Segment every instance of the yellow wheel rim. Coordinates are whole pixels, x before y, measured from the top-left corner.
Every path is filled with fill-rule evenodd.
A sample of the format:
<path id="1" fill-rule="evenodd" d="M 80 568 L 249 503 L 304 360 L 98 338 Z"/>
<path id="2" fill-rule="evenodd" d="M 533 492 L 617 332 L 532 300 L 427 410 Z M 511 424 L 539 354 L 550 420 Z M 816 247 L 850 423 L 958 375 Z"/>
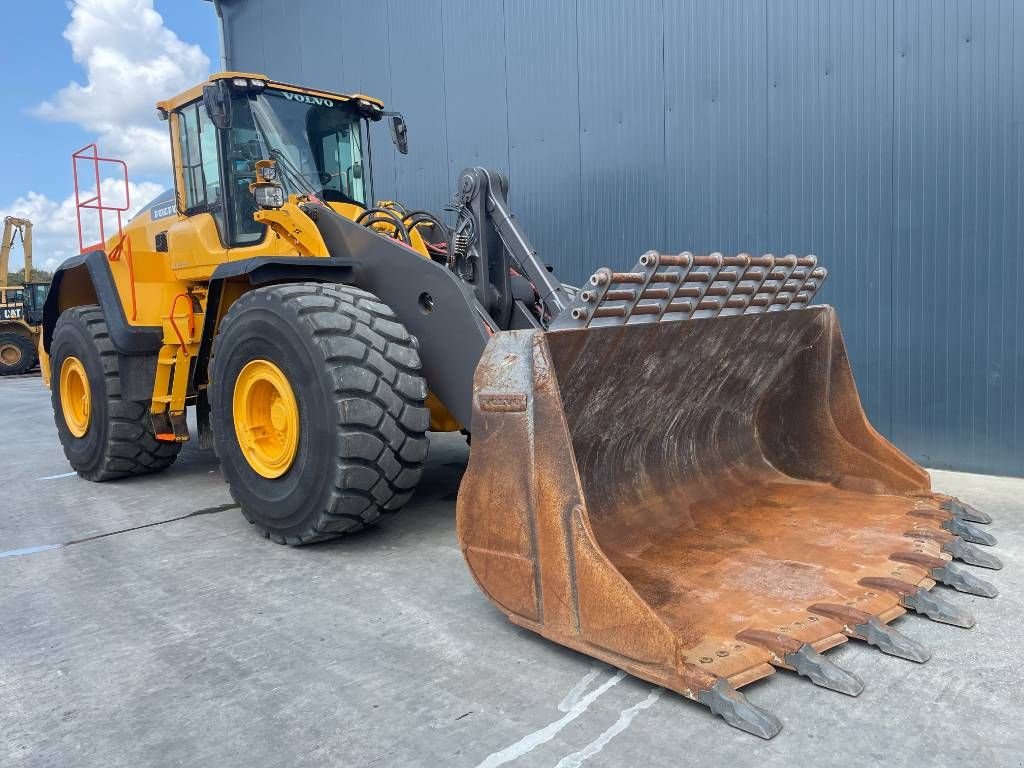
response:
<path id="1" fill-rule="evenodd" d="M 85 435 L 89 427 L 91 411 L 91 395 L 87 375 L 83 364 L 77 357 L 69 356 L 63 361 L 60 372 L 59 389 L 61 405 L 66 425 L 73 436 L 80 438 Z"/>
<path id="2" fill-rule="evenodd" d="M 242 452 L 252 469 L 263 477 L 275 479 L 288 471 L 296 455 L 300 432 L 299 411 L 293 391 L 284 373 L 271 361 L 256 359 L 246 364 L 239 373 L 235 383 L 232 401 L 235 433 Z"/>

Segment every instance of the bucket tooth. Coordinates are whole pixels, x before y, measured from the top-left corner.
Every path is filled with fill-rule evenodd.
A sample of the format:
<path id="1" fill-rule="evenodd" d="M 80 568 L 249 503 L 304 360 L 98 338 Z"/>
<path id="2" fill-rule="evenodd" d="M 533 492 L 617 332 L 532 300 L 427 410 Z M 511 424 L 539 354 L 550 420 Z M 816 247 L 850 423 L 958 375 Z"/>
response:
<path id="1" fill-rule="evenodd" d="M 974 626 L 975 621 L 973 616 L 930 591 L 899 579 L 887 577 L 869 577 L 859 580 L 860 585 L 874 589 L 884 590 L 899 595 L 902 606 L 935 621 L 968 628 Z"/>
<path id="2" fill-rule="evenodd" d="M 871 617 L 867 623 L 853 627 L 854 632 L 867 643 L 876 647 L 885 653 L 919 663 L 926 662 L 932 654 L 928 648 L 880 621 L 877 617 Z"/>
<path id="3" fill-rule="evenodd" d="M 781 731 L 782 723 L 771 713 L 752 704 L 743 694 L 736 690 L 724 679 L 719 679 L 711 689 L 699 691 L 697 700 L 734 727 L 765 739 L 771 739 Z"/>
<path id="4" fill-rule="evenodd" d="M 998 595 L 998 589 L 991 583 L 977 577 L 972 573 L 951 563 L 947 563 L 942 568 L 934 569 L 931 574 L 936 581 L 952 587 L 958 591 L 984 597 L 993 598 Z"/>
<path id="5" fill-rule="evenodd" d="M 902 602 L 904 606 L 935 621 L 962 627 L 969 628 L 974 627 L 975 621 L 973 616 L 945 599 L 923 588 L 918 588 L 916 592 L 903 598 Z"/>
<path id="6" fill-rule="evenodd" d="M 997 542 L 994 536 L 987 532 L 978 528 L 973 524 L 961 518 L 954 515 L 951 519 L 943 523 L 942 527 L 955 535 L 959 536 L 967 542 L 989 546 L 994 546 Z"/>
<path id="7" fill-rule="evenodd" d="M 809 608 L 810 612 L 827 617 L 842 624 L 844 634 L 863 641 L 890 655 L 921 663 L 927 661 L 932 654 L 926 647 L 885 624 L 877 618 L 858 609 L 842 605 L 818 603 Z"/>
<path id="8" fill-rule="evenodd" d="M 972 544 L 966 542 L 961 538 L 952 534 L 945 530 L 938 530 L 930 528 L 917 528 L 904 533 L 907 537 L 919 540 L 926 540 L 938 543 L 942 551 L 953 557 L 969 564 L 996 570 L 1002 569 L 1002 562 L 998 557 Z"/>
<path id="9" fill-rule="evenodd" d="M 784 634 L 761 630 L 744 630 L 736 635 L 735 639 L 765 648 L 773 654 L 772 663 L 786 667 L 809 679 L 814 684 L 852 696 L 857 696 L 863 691 L 864 684 L 856 675 L 840 667 L 815 650 L 813 646 Z"/>
<path id="10" fill-rule="evenodd" d="M 990 524 L 993 518 L 988 514 L 977 509 L 972 506 L 954 498 L 950 498 L 943 501 L 940 505 L 941 508 L 951 512 L 955 516 L 970 522 L 985 524 Z"/>
<path id="11" fill-rule="evenodd" d="M 942 545 L 942 550 L 954 558 L 975 566 L 996 570 L 1000 569 L 1004 566 L 998 557 L 972 544 L 968 543 L 959 537 L 955 537 Z"/>
<path id="12" fill-rule="evenodd" d="M 864 690 L 864 684 L 858 676 L 842 668 L 819 653 L 809 644 L 804 643 L 798 651 L 786 655 L 783 660 L 799 674 L 807 678 L 816 685 L 851 696 L 857 696 Z"/>
<path id="13" fill-rule="evenodd" d="M 968 571 L 946 560 L 917 552 L 901 552 L 890 555 L 891 561 L 910 564 L 927 571 L 930 578 L 962 592 L 990 598 L 998 595 L 998 591 L 993 584 L 977 577 Z"/>

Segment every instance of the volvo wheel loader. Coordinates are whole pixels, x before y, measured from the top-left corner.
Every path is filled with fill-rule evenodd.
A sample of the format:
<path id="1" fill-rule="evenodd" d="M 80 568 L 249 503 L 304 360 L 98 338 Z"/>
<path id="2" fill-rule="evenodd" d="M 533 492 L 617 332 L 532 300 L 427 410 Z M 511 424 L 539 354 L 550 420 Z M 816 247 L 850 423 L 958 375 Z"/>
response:
<path id="1" fill-rule="evenodd" d="M 43 365 L 61 441 L 71 465 L 86 479 L 99 481 L 164 469 L 189 437 L 185 411 L 194 408 L 200 443 L 214 445 L 232 494 L 249 522 L 277 543 L 305 544 L 357 530 L 404 506 L 423 472 L 430 430 L 467 430 L 473 441 L 457 504 L 457 534 L 468 568 L 484 593 L 516 624 L 703 704 L 735 726 L 768 739 L 782 724 L 737 690 L 782 668 L 843 694 L 858 695 L 863 683 L 822 653 L 851 639 L 919 663 L 930 651 L 890 625 L 906 611 L 967 628 L 974 620 L 934 585 L 992 598 L 995 588 L 953 560 L 996 569 L 984 512 L 930 489 L 928 474 L 873 430 L 862 411 L 834 308 L 811 304 L 827 274 L 814 257 L 646 252 L 628 272 L 601 268 L 579 290 L 564 286 L 542 261 L 507 204 L 508 180 L 494 171 L 471 167 L 458 177 L 452 226 L 432 213 L 373 203 L 369 124 L 387 118 L 400 151 L 406 150 L 405 121 L 373 98 L 300 88 L 253 74 L 224 73 L 158 106 L 170 129 L 176 189 L 147 207 L 114 236 L 61 265 L 44 310 Z"/>

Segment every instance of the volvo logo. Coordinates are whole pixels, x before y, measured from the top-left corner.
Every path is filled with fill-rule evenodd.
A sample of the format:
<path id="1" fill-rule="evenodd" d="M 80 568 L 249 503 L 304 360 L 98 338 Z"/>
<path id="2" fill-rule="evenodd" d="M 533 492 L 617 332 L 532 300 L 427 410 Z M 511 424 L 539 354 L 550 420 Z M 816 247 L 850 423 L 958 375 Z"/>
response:
<path id="1" fill-rule="evenodd" d="M 334 103 L 331 99 L 284 91 L 282 92 L 285 98 L 289 100 L 302 102 L 316 106 L 333 107 Z"/>

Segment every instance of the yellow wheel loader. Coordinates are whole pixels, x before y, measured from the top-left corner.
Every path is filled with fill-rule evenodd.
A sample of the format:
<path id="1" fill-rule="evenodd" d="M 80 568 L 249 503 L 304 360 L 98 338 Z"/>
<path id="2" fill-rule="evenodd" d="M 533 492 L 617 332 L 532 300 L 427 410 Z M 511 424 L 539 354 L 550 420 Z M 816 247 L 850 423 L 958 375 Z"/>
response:
<path id="1" fill-rule="evenodd" d="M 581 289 L 564 286 L 540 258 L 507 204 L 507 178 L 475 167 L 460 173 L 452 204 L 454 223 L 392 203 L 373 204 L 369 124 L 388 118 L 399 151 L 408 148 L 404 120 L 373 98 L 300 88 L 253 74 L 224 73 L 158 106 L 169 123 L 176 190 L 151 204 L 104 244 L 69 260 L 57 271 L 44 311 L 43 366 L 65 455 L 83 478 L 104 480 L 166 468 L 189 435 L 185 409 L 195 409 L 200 443 L 214 445 L 232 494 L 247 519 L 276 543 L 305 544 L 357 530 L 402 507 L 414 493 L 428 449 L 428 430 L 465 430 L 472 435 L 469 463 L 457 501 L 457 532 L 467 565 L 483 591 L 514 623 L 704 704 L 733 725 L 768 739 L 781 728 L 780 720 L 744 699 L 738 688 L 782 668 L 851 696 L 863 683 L 822 654 L 851 638 L 914 662 L 927 660 L 928 650 L 890 625 L 906 610 L 966 628 L 974 619 L 932 588 L 939 583 L 976 595 L 995 596 L 995 588 L 952 560 L 998 569 L 1000 560 L 973 544 L 992 545 L 987 516 L 959 500 L 929 491 L 929 475 L 874 431 L 862 412 L 834 309 L 810 303 L 826 275 L 814 257 L 645 252 L 629 272 L 598 269 Z"/>
<path id="2" fill-rule="evenodd" d="M 42 311 L 49 283 L 33 281 L 32 240 L 32 222 L 23 218 L 8 216 L 4 218 L 3 234 L 0 243 L 0 376 L 21 374 L 31 370 L 38 363 L 37 348 L 40 334 Z M 9 285 L 9 257 L 16 238 L 20 238 L 24 254 L 24 280 L 18 285 Z"/>

